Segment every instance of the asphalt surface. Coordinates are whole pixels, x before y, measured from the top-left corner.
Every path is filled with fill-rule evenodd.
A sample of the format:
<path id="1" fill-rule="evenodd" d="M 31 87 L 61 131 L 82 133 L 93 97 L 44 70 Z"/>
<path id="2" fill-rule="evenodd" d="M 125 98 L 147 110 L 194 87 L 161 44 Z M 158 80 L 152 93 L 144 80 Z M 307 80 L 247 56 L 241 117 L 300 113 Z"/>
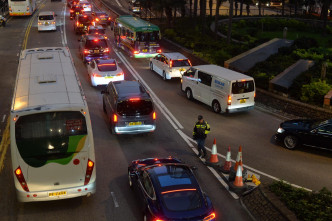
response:
<path id="1" fill-rule="evenodd" d="M 48 220 L 86 220 L 90 219 L 107 220 L 141 220 L 142 215 L 137 206 L 137 201 L 128 186 L 126 174 L 128 163 L 135 159 L 149 157 L 167 156 L 171 155 L 180 158 L 189 164 L 198 167 L 197 178 L 203 189 L 210 197 L 217 212 L 218 220 L 247 220 L 251 219 L 238 201 L 233 199 L 229 193 L 200 161 L 188 145 L 193 144 L 191 140 L 192 129 L 198 114 L 202 114 L 211 126 L 212 130 L 206 142 L 206 147 L 211 147 L 215 137 L 217 141 L 218 153 L 225 155 L 229 145 L 232 149 L 232 159 L 235 159 L 239 144 L 243 146 L 243 158 L 245 166 L 249 166 L 262 176 L 262 181 L 277 178 L 312 189 L 318 190 L 325 186 L 332 190 L 331 174 L 326 171 L 332 171 L 332 160 L 331 153 L 304 149 L 293 151 L 286 150 L 273 142 L 273 136 L 279 124 L 285 118 L 276 116 L 257 108 L 249 112 L 230 115 L 212 113 L 211 108 L 200 103 L 187 100 L 181 91 L 180 80 L 162 81 L 161 77 L 149 70 L 147 59 L 134 59 L 129 57 L 121 50 L 114 48 L 111 55 L 116 58 L 119 54 L 123 61 L 127 60 L 140 77 L 145 81 L 151 91 L 156 94 L 160 101 L 165 106 L 157 110 L 157 129 L 154 134 L 144 135 L 117 136 L 111 135 L 102 109 L 101 88 L 92 88 L 88 83 L 86 67 L 78 56 L 78 36 L 73 33 L 73 21 L 69 20 L 67 11 L 64 30 L 60 24 L 64 24 L 63 15 L 64 4 L 60 2 L 47 2 L 41 10 L 52 10 L 56 12 L 59 26 L 57 32 L 38 33 L 35 19 L 29 35 L 25 37 L 25 30 L 31 18 L 11 18 L 6 28 L 1 28 L 0 35 L 0 53 L 5 59 L 0 59 L 4 81 L 0 81 L 1 98 L 0 109 L 1 113 L 0 120 L 6 115 L 5 119 L 1 124 L 1 129 L 5 126 L 8 117 L 15 80 L 18 59 L 17 55 L 22 47 L 23 40 L 27 38 L 27 48 L 47 46 L 61 46 L 66 43 L 70 49 L 88 102 L 94 134 L 96 154 L 97 176 L 97 193 L 89 198 L 80 198 L 60 201 L 25 204 L 16 203 L 9 148 L 4 163 L 4 167 L 0 175 L 0 185 L 3 191 L 2 200 L 0 204 L 0 214 L 1 220 L 44 220 L 46 216 Z M 125 79 L 135 79 L 126 65 L 122 61 L 121 65 L 125 72 Z M 109 28 L 108 35 L 113 36 Z M 168 109 L 173 115 L 167 114 Z"/>

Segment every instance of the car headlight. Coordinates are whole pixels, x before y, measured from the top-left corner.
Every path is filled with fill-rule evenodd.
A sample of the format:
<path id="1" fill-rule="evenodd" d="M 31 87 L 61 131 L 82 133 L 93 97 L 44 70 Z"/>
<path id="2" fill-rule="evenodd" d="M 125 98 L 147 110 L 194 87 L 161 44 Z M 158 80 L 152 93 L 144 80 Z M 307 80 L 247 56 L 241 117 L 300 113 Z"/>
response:
<path id="1" fill-rule="evenodd" d="M 279 127 L 277 131 L 279 133 L 283 133 L 285 130 L 283 128 Z"/>

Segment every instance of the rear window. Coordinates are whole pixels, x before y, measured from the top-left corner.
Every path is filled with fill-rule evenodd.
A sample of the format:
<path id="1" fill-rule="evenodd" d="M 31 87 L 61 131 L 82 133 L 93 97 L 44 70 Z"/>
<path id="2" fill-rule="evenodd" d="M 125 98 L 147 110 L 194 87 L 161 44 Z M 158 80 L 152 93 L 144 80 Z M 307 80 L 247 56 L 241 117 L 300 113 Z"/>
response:
<path id="1" fill-rule="evenodd" d="M 177 67 L 190 66 L 190 64 L 188 60 L 188 59 L 184 60 L 172 60 L 172 67 Z"/>
<path id="2" fill-rule="evenodd" d="M 103 29 L 90 29 L 89 32 L 89 34 L 97 34 L 104 35 L 105 34 L 105 30 Z"/>
<path id="3" fill-rule="evenodd" d="M 78 19 L 79 22 L 82 23 L 90 23 L 92 20 L 93 19 L 89 16 L 83 17 L 85 16 L 80 16 Z"/>
<path id="4" fill-rule="evenodd" d="M 53 20 L 54 19 L 53 15 L 42 15 L 41 17 L 40 15 L 38 19 L 41 20 Z"/>
<path id="5" fill-rule="evenodd" d="M 117 111 L 119 115 L 131 116 L 140 115 L 148 115 L 152 113 L 153 109 L 153 105 L 151 100 L 136 100 L 132 101 L 130 100 L 126 100 L 118 103 L 117 107 Z"/>
<path id="6" fill-rule="evenodd" d="M 95 39 L 91 40 L 87 40 L 86 43 L 85 47 L 88 49 L 99 47 L 102 48 L 107 48 L 107 43 L 105 39 Z"/>
<path id="7" fill-rule="evenodd" d="M 112 62 L 106 63 L 99 63 L 97 64 L 98 70 L 104 72 L 111 71 L 115 71 L 117 70 L 117 66 L 115 61 L 113 60 Z"/>
<path id="8" fill-rule="evenodd" d="M 24 161 L 29 165 L 33 167 L 40 167 L 50 162 L 57 162 L 63 164 L 67 164 L 72 159 L 73 155 L 82 149 L 87 135 L 87 130 L 85 118 L 79 111 L 66 111 L 62 112 L 51 112 L 21 116 L 17 121 L 15 125 L 15 137 L 18 150 Z"/>
<path id="9" fill-rule="evenodd" d="M 232 94 L 239 94 L 253 92 L 254 90 L 254 84 L 253 80 L 249 80 L 251 81 L 241 81 L 232 83 Z"/>
<path id="10" fill-rule="evenodd" d="M 164 203 L 168 210 L 173 211 L 186 211 L 196 209 L 201 207 L 201 199 L 199 194 L 197 190 L 187 190 L 182 191 L 170 192 L 160 195 L 163 197 L 161 197 Z"/>

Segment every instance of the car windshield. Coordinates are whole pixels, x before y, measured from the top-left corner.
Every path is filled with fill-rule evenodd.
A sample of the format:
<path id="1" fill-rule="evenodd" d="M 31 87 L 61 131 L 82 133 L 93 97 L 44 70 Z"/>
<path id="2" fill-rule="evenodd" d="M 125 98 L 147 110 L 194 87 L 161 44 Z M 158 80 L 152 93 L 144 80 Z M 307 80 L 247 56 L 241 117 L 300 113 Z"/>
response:
<path id="1" fill-rule="evenodd" d="M 71 160 L 73 154 L 78 152 L 83 148 L 87 133 L 86 121 L 84 115 L 78 111 L 64 111 L 62 112 L 51 112 L 21 116 L 17 121 L 15 125 L 15 134 L 16 144 L 20 154 L 24 161 L 29 165 L 33 167 L 39 167 L 45 164 L 53 161 L 60 162 L 60 161 L 64 163 Z"/>
<path id="2" fill-rule="evenodd" d="M 90 29 L 89 32 L 89 34 L 97 34 L 104 35 L 105 34 L 105 30 L 103 29 Z"/>
<path id="3" fill-rule="evenodd" d="M 110 71 L 116 71 L 117 69 L 117 65 L 115 61 L 116 60 L 112 60 L 112 61 L 107 62 L 109 63 L 101 63 L 97 62 L 97 66 L 99 71 L 105 72 Z"/>
<path id="4" fill-rule="evenodd" d="M 316 128 L 320 126 L 328 123 L 328 120 L 320 121 L 322 120 L 314 120 L 312 124 L 311 125 L 311 129 L 312 129 Z"/>
<path id="5" fill-rule="evenodd" d="M 105 39 L 94 39 L 90 40 L 87 40 L 86 42 L 86 46 L 84 46 L 88 49 L 97 48 L 107 48 L 107 43 Z"/>
<path id="6" fill-rule="evenodd" d="M 41 20 L 53 20 L 54 19 L 53 15 L 41 15 L 41 17 L 40 15 L 38 19 Z"/>
<path id="7" fill-rule="evenodd" d="M 129 99 L 129 100 L 120 101 L 117 106 L 117 111 L 119 115 L 128 116 L 144 115 L 148 115 L 152 113 L 153 109 L 153 105 L 151 100 L 140 100 L 132 99 L 134 100 Z"/>
<path id="8" fill-rule="evenodd" d="M 247 81 L 241 81 L 232 83 L 232 93 L 235 94 L 239 94 L 253 92 L 254 90 L 254 82 L 251 80 Z"/>
<path id="9" fill-rule="evenodd" d="M 172 67 L 177 67 L 190 66 L 190 64 L 188 60 L 189 59 L 184 59 L 186 60 L 172 60 Z"/>

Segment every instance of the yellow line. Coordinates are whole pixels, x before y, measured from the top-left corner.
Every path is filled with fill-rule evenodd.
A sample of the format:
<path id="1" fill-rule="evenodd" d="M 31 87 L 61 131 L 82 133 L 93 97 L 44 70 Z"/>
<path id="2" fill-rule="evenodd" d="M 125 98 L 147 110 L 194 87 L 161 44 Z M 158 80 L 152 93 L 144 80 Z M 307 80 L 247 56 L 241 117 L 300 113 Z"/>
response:
<path id="1" fill-rule="evenodd" d="M 0 146 L 0 151 L 1 155 L 0 158 L 0 174 L 4 166 L 3 162 L 4 164 L 5 157 L 8 147 L 10 143 L 10 135 L 9 128 L 10 122 L 8 118 L 7 124 L 5 130 L 3 134 L 2 140 Z M 2 149 L 2 154 L 1 152 Z"/>

